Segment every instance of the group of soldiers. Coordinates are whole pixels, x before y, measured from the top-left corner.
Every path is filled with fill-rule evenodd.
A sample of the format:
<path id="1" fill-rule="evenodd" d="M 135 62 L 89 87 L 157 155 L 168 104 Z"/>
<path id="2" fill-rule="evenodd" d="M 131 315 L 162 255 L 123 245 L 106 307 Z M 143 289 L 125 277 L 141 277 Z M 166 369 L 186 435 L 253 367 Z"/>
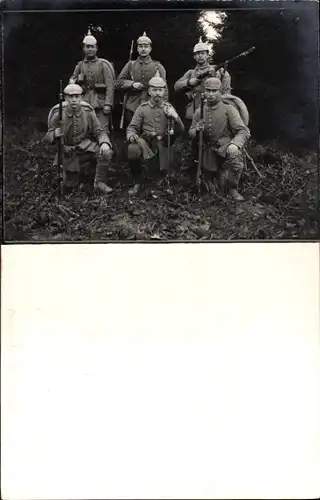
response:
<path id="1" fill-rule="evenodd" d="M 108 169 L 114 153 L 111 137 L 112 113 L 115 103 L 115 91 L 124 92 L 123 112 L 127 158 L 133 182 L 128 194 L 137 195 L 143 185 L 150 160 L 157 159 L 160 171 L 167 175 L 172 159 L 172 144 L 176 137 L 187 137 L 191 140 L 193 155 L 197 151 L 200 133 L 203 140 L 203 165 L 204 175 L 209 183 L 214 181 L 214 176 L 222 192 L 237 201 L 244 200 L 238 189 L 239 181 L 244 165 L 244 148 L 251 135 L 247 124 L 237 107 L 223 98 L 231 95 L 231 76 L 225 68 L 218 69 L 209 62 L 210 47 L 200 39 L 193 49 L 196 66 L 185 73 L 174 85 L 175 92 L 184 92 L 189 100 L 183 121 L 169 100 L 166 71 L 161 63 L 151 58 L 152 41 L 145 33 L 137 39 L 138 59 L 132 60 L 132 47 L 129 60 L 116 78 L 112 64 L 108 61 L 97 57 L 97 40 L 89 31 L 83 40 L 83 60 L 78 63 L 63 93 L 65 100 L 59 110 L 59 103 L 51 109 L 48 118 L 48 131 L 44 140 L 50 144 L 63 143 L 62 167 L 63 175 L 63 192 L 69 192 L 78 186 L 81 173 L 88 165 L 95 167 L 94 190 L 105 196 L 113 191 L 108 184 Z M 59 165 L 58 153 L 54 162 Z M 204 103 L 200 111 L 200 102 Z"/>

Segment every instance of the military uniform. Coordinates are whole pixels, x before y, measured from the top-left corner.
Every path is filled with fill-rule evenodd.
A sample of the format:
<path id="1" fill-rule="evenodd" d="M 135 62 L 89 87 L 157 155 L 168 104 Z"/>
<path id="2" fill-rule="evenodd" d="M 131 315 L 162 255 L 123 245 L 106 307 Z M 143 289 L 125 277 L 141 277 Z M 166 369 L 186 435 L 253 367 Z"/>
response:
<path id="1" fill-rule="evenodd" d="M 204 142 L 203 153 L 203 169 L 217 173 L 220 180 L 227 181 L 229 187 L 237 189 L 238 185 L 244 165 L 243 148 L 250 137 L 250 132 L 247 126 L 243 122 L 237 109 L 231 104 L 226 104 L 220 100 L 211 106 L 208 102 L 204 105 L 204 112 L 203 117 L 204 127 L 203 138 Z M 200 120 L 200 109 L 197 109 L 193 117 L 192 124 L 189 131 L 189 134 L 192 139 L 197 139 L 197 124 Z M 227 150 L 231 143 L 239 147 L 239 154 L 233 157 L 228 157 Z M 214 78 L 206 80 L 206 85 L 210 86 L 210 81 L 217 80 Z"/>
<path id="2" fill-rule="evenodd" d="M 204 80 L 200 80 L 198 84 L 192 87 L 190 84 L 190 79 L 199 77 L 203 73 L 208 73 L 208 76 L 220 78 L 222 84 L 221 89 L 222 94 L 231 92 L 231 78 L 229 72 L 222 70 L 216 70 L 214 65 L 210 65 L 208 62 L 203 65 L 196 64 L 198 65 L 194 68 L 188 70 L 180 79 L 175 82 L 174 87 L 176 92 L 184 91 L 190 101 L 186 108 L 186 113 L 185 117 L 187 121 L 191 121 L 194 113 L 200 104 L 201 95 L 204 91 Z M 200 37 L 200 41 L 194 46 L 194 54 L 201 51 L 209 51 L 208 46 L 202 42 Z"/>
<path id="3" fill-rule="evenodd" d="M 77 64 L 70 79 L 70 83 L 78 83 L 83 89 L 83 100 L 89 103 L 93 107 L 100 122 L 104 130 L 108 133 L 110 132 L 111 123 L 111 111 L 114 105 L 115 82 L 112 71 L 108 63 L 104 60 L 96 56 L 91 59 L 85 58 Z M 96 39 L 90 35 L 88 35 L 84 38 L 83 43 L 90 42 L 96 45 Z M 105 114 L 103 110 L 104 106 L 110 106 L 111 109 L 109 114 Z M 84 77 L 84 82 L 80 81 L 81 77 Z"/>
<path id="4" fill-rule="evenodd" d="M 137 108 L 127 129 L 128 153 L 130 168 L 135 181 L 138 185 L 142 181 L 144 173 L 141 164 L 141 160 L 145 161 L 157 157 L 161 171 L 168 171 L 171 158 L 168 158 L 168 136 L 177 135 L 184 133 L 184 126 L 179 116 L 174 121 L 173 117 L 169 119 L 166 113 L 169 108 L 174 109 L 168 102 L 163 100 L 157 105 L 151 99 L 143 103 Z M 157 85 L 160 81 L 160 87 L 162 79 L 156 76 L 150 80 L 149 85 Z M 130 137 L 136 134 L 140 139 L 134 143 L 130 143 Z"/>
<path id="5" fill-rule="evenodd" d="M 65 188 L 73 188 L 77 186 L 80 172 L 96 165 L 95 184 L 105 183 L 107 173 L 105 167 L 106 163 L 110 163 L 112 156 L 112 145 L 109 136 L 103 129 L 91 105 L 82 100 L 79 107 L 76 111 L 69 108 L 66 102 L 63 103 L 62 118 L 62 125 L 59 120 L 59 104 L 53 107 L 50 112 L 48 118 L 48 131 L 45 137 L 45 142 L 52 144 L 57 143 L 59 139 L 55 135 L 55 131 L 59 128 L 63 130 L 63 183 Z M 104 142 L 111 148 L 103 159 L 99 148 Z M 58 159 L 56 154 L 55 160 L 55 164 L 58 165 Z"/>
<path id="6" fill-rule="evenodd" d="M 150 80 L 156 73 L 158 71 L 163 80 L 166 80 L 166 71 L 162 64 L 158 61 L 153 60 L 150 55 L 145 58 L 139 56 L 136 60 L 128 61 L 118 76 L 116 83 L 116 88 L 125 91 L 128 97 L 127 98 L 125 116 L 126 124 L 130 123 L 134 113 L 138 107 L 142 102 L 148 101 L 148 85 Z M 132 88 L 132 84 L 136 82 L 142 83 L 144 87 L 142 91 L 137 90 Z M 145 34 L 139 38 L 138 43 L 145 40 L 151 44 L 151 41 Z M 166 88 L 165 99 L 168 99 L 168 90 Z"/>

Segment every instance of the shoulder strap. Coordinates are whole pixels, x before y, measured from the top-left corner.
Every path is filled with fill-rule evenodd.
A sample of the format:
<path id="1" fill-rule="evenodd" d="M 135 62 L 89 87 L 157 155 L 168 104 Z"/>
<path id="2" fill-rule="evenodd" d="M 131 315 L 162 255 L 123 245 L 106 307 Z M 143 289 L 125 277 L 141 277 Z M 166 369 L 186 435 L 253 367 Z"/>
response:
<path id="1" fill-rule="evenodd" d="M 91 111 L 94 111 L 94 109 L 92 105 L 86 101 L 81 100 L 80 105 L 81 103 L 81 107 Z"/>
<path id="2" fill-rule="evenodd" d="M 50 109 L 48 116 L 47 123 L 47 124 L 49 128 L 53 117 L 55 113 L 59 111 L 59 103 L 55 105 Z M 63 101 L 62 106 L 63 108 L 66 107 L 67 103 L 66 101 Z"/>
<path id="3" fill-rule="evenodd" d="M 113 63 L 105 59 L 101 58 L 99 58 L 101 70 L 103 67 L 103 63 L 105 63 L 108 67 L 112 75 L 112 77 L 115 81 L 116 77 L 116 75 Z"/>
<path id="4" fill-rule="evenodd" d="M 133 67 L 133 63 L 136 61 L 130 60 L 129 63 L 129 74 L 131 78 L 132 79 L 133 79 L 133 75 L 132 73 Z"/>

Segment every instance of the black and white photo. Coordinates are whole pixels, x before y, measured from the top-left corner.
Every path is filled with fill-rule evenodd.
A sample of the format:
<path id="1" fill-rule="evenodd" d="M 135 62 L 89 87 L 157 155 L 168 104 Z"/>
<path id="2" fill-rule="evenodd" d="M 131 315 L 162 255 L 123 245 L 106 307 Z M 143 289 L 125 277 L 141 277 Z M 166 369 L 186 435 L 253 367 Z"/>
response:
<path id="1" fill-rule="evenodd" d="M 306 240 L 317 239 L 319 218 L 318 201 L 318 28 L 317 5 L 312 2 L 287 2 L 284 9 L 266 2 L 258 9 L 243 2 L 243 8 L 191 9 L 138 9 L 5 11 L 3 15 L 4 64 L 3 69 L 3 101 L 4 232 L 6 241 L 62 242 L 75 241 L 131 241 Z"/>

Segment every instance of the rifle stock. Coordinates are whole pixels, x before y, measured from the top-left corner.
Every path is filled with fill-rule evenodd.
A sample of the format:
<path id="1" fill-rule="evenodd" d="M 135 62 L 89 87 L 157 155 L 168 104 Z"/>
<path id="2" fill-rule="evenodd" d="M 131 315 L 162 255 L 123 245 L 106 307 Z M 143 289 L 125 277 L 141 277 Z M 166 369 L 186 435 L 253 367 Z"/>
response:
<path id="1" fill-rule="evenodd" d="M 200 129 L 199 134 L 199 147 L 198 158 L 197 171 L 196 182 L 198 190 L 199 194 L 200 192 L 201 179 L 201 175 L 203 156 L 203 131 L 204 130 Z M 200 118 L 201 122 L 203 120 L 204 112 L 204 95 L 202 92 L 201 96 L 200 111 Z"/>
<path id="2" fill-rule="evenodd" d="M 124 119 L 125 115 L 126 105 L 128 98 L 128 92 L 126 92 L 123 102 L 122 111 L 120 122 L 120 129 L 122 130 L 124 127 Z M 129 62 L 132 60 L 133 48 L 134 41 L 132 40 L 130 49 L 129 58 Z"/>

